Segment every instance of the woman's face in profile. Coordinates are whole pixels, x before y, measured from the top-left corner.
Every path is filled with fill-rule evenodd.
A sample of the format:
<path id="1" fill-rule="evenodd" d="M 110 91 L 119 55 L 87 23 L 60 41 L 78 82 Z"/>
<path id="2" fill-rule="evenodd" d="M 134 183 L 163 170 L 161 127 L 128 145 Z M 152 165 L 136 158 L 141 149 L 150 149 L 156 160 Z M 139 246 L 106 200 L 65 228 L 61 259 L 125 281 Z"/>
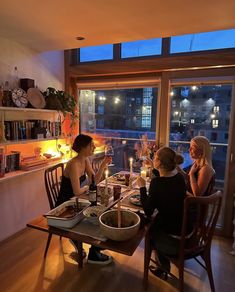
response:
<path id="1" fill-rule="evenodd" d="M 96 148 L 93 139 L 90 144 L 86 146 L 85 150 L 86 154 L 86 156 L 90 156 L 93 155 L 95 148 Z"/>
<path id="2" fill-rule="evenodd" d="M 190 143 L 190 147 L 189 149 L 190 155 L 192 159 L 197 159 L 201 157 L 202 155 L 202 151 L 199 147 L 198 149 L 198 146 L 193 142 Z"/>

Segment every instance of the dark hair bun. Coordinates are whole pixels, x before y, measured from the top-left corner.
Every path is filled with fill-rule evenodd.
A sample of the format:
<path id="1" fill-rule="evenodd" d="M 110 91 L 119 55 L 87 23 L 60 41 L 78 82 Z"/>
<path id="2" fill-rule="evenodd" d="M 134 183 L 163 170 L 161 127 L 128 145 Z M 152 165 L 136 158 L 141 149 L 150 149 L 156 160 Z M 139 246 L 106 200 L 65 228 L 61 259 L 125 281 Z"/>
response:
<path id="1" fill-rule="evenodd" d="M 84 148 L 88 146 L 92 141 L 92 137 L 88 136 L 89 135 L 79 134 L 75 139 L 73 144 L 72 149 L 73 150 L 77 153 L 78 153 Z"/>
<path id="2" fill-rule="evenodd" d="M 177 153 L 176 154 L 174 160 L 177 166 L 178 165 L 179 165 L 183 163 L 184 161 L 184 157 L 181 155 Z"/>

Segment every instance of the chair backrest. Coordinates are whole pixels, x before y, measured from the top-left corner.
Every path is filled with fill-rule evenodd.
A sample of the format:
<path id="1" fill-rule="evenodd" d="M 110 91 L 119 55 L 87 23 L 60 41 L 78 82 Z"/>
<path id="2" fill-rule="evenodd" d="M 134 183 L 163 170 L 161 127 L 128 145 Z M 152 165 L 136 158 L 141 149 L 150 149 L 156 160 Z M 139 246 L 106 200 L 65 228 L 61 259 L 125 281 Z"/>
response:
<path id="1" fill-rule="evenodd" d="M 215 184 L 215 173 L 214 173 L 211 178 L 207 188 L 205 196 L 210 196 L 213 192 L 213 191 Z"/>
<path id="2" fill-rule="evenodd" d="M 61 178 L 63 174 L 64 170 L 64 165 L 63 163 L 59 163 L 59 164 L 52 166 L 45 170 L 44 176 L 45 186 L 49 202 L 50 208 L 51 209 L 55 208 L 55 206 L 59 193 L 61 181 Z"/>
<path id="3" fill-rule="evenodd" d="M 95 173 L 97 172 L 100 166 L 102 161 L 103 161 L 104 157 L 105 156 L 100 156 L 102 157 L 94 157 L 92 160 L 92 164 L 91 162 L 92 166 L 92 170 L 93 169 Z"/>
<path id="4" fill-rule="evenodd" d="M 206 248 L 210 248 L 211 243 L 214 232 L 220 211 L 221 207 L 222 198 L 222 194 L 219 190 L 213 194 L 209 196 L 203 197 L 187 197 L 184 202 L 184 212 L 182 230 L 181 234 L 180 249 L 180 257 L 190 257 L 194 255 L 199 253 Z M 190 222 L 192 228 L 189 233 L 189 228 Z"/>

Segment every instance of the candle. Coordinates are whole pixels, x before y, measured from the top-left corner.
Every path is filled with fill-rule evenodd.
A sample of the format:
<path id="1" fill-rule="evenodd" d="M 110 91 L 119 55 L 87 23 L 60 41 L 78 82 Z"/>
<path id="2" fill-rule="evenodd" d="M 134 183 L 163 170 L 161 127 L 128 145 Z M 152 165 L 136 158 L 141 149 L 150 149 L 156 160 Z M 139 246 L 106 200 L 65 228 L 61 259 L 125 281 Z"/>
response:
<path id="1" fill-rule="evenodd" d="M 146 178 L 147 176 L 147 171 L 145 169 L 140 171 L 142 172 L 140 174 L 142 178 Z"/>
<path id="2" fill-rule="evenodd" d="M 108 169 L 106 169 L 105 172 L 105 196 L 109 195 L 108 194 Z"/>
<path id="3" fill-rule="evenodd" d="M 132 157 L 129 159 L 130 163 L 130 173 L 132 176 L 133 168 L 133 158 Z"/>

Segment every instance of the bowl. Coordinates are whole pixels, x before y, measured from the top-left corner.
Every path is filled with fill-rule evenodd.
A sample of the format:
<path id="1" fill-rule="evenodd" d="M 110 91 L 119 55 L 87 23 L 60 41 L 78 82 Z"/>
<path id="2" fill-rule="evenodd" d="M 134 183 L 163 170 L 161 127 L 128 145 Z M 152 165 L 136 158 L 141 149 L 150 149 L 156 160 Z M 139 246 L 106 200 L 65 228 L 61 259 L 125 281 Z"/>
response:
<path id="1" fill-rule="evenodd" d="M 97 205 L 99 206 L 91 206 L 87 208 L 83 211 L 83 213 L 87 220 L 92 223 L 95 224 L 99 225 L 99 221 L 98 219 L 99 217 L 105 209 L 105 206 Z"/>
<path id="2" fill-rule="evenodd" d="M 137 232 L 139 228 L 140 224 L 140 217 L 135 213 L 131 211 L 127 210 L 121 210 L 121 223 L 122 223 L 120 228 L 117 227 L 117 210 L 109 210 L 101 214 L 99 218 L 99 222 L 101 230 L 105 237 L 112 240 L 117 241 L 124 241 L 129 239 L 133 237 Z"/>

